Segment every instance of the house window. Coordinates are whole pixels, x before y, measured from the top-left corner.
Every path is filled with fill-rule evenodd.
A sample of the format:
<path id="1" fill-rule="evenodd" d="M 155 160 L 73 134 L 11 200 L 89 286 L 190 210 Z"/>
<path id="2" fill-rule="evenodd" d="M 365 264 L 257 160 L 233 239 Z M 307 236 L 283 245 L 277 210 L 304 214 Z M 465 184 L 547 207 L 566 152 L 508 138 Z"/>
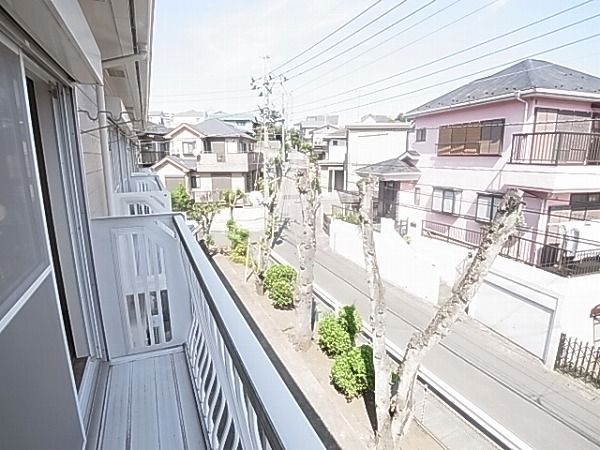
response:
<path id="1" fill-rule="evenodd" d="M 433 211 L 450 214 L 459 214 L 460 212 L 461 191 L 444 188 L 434 188 L 432 195 L 432 204 L 431 208 Z"/>
<path id="2" fill-rule="evenodd" d="M 422 142 L 426 141 L 426 133 L 427 129 L 425 128 L 420 128 L 416 130 L 416 142 Z"/>
<path id="3" fill-rule="evenodd" d="M 502 196 L 493 194 L 478 194 L 477 198 L 476 211 L 476 220 L 487 222 L 491 222 L 494 218 L 496 214 L 498 207 L 502 200 Z"/>
<path id="4" fill-rule="evenodd" d="M 595 193 L 571 194 L 570 199 L 570 206 L 575 207 L 598 206 L 600 206 L 600 191 Z"/>
<path id="5" fill-rule="evenodd" d="M 414 193 L 414 202 L 413 200 L 414 205 L 418 206 L 420 205 L 421 189 L 422 188 L 416 187 L 415 186 Z"/>
<path id="6" fill-rule="evenodd" d="M 331 143 L 332 146 L 338 146 L 339 144 L 340 143 L 336 140 L 332 140 Z"/>
<path id="7" fill-rule="evenodd" d="M 192 155 L 196 147 L 196 142 L 194 141 L 186 141 L 182 142 L 182 153 L 185 155 Z"/>
<path id="8" fill-rule="evenodd" d="M 442 156 L 465 155 L 500 155 L 502 151 L 502 139 L 504 132 L 504 119 L 492 120 L 443 126 L 439 128 L 437 148 L 437 154 Z"/>

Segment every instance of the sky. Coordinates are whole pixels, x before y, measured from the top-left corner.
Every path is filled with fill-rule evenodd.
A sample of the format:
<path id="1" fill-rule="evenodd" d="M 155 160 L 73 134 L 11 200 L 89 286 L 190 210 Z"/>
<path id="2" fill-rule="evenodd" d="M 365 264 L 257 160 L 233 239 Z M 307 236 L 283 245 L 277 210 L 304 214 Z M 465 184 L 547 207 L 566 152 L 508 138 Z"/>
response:
<path id="1" fill-rule="evenodd" d="M 287 81 L 274 87 L 273 107 L 284 112 L 289 124 L 298 122 L 310 114 L 338 114 L 343 123 L 350 123 L 369 113 L 395 117 L 475 79 L 490 75 L 529 57 L 555 63 L 600 77 L 600 0 L 238 0 L 201 1 L 195 0 L 156 0 L 152 60 L 150 109 L 175 113 L 193 109 L 201 111 L 254 112 L 263 101 L 251 87 L 250 78 L 260 78 L 268 72 L 286 77 Z"/>

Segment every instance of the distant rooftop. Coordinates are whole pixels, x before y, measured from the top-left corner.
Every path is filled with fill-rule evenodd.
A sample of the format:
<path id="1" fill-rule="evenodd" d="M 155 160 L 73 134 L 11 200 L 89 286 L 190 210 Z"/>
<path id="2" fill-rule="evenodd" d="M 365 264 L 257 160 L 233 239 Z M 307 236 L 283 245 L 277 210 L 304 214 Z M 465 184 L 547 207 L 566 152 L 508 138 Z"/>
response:
<path id="1" fill-rule="evenodd" d="M 191 127 L 208 137 L 236 137 L 253 138 L 238 128 L 225 122 L 220 119 L 212 118 L 214 119 L 208 119 L 198 124 L 191 125 Z"/>
<path id="2" fill-rule="evenodd" d="M 187 111 L 186 111 L 174 114 L 175 117 L 206 117 L 206 112 L 203 111 L 189 110 Z"/>
<path id="3" fill-rule="evenodd" d="M 367 114 L 361 118 L 360 122 L 372 121 L 376 123 L 382 123 L 393 122 L 393 120 L 388 117 L 389 116 L 383 115 Z"/>
<path id="4" fill-rule="evenodd" d="M 527 59 L 511 66 L 490 76 L 473 81 L 433 100 L 409 112 L 407 116 L 417 116 L 424 113 L 469 104 L 474 102 L 493 101 L 512 93 L 545 90 L 564 91 L 565 95 L 571 92 L 579 94 L 583 93 L 600 95 L 600 78 L 562 66 L 541 60 Z"/>

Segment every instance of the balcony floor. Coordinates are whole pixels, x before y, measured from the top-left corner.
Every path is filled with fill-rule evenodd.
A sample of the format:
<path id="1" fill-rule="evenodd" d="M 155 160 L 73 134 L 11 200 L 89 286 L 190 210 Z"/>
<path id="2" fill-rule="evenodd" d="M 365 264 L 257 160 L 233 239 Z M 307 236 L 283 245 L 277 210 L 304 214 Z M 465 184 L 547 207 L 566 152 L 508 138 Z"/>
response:
<path id="1" fill-rule="evenodd" d="M 102 410 L 97 416 L 101 417 L 97 435 L 89 439 L 87 449 L 142 449 L 146 450 L 161 449 L 177 450 L 182 449 L 205 449 L 205 444 L 203 430 L 197 410 L 190 377 L 183 350 L 174 353 L 150 355 L 132 361 L 116 363 L 109 367 L 107 386 L 102 401 L 94 406 Z"/>

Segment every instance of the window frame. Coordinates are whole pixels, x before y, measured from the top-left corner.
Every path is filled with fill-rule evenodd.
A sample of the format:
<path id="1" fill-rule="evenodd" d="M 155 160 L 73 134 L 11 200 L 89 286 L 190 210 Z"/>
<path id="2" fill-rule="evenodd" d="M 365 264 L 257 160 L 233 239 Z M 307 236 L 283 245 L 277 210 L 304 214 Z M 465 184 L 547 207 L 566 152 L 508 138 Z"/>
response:
<path id="1" fill-rule="evenodd" d="M 503 119 L 493 119 L 455 124 L 443 125 L 438 127 L 438 136 L 436 146 L 436 156 L 501 156 L 503 151 L 504 133 L 507 122 Z M 494 132 L 495 128 L 499 128 L 500 132 Z M 478 135 L 477 140 L 472 136 Z"/>
<path id="2" fill-rule="evenodd" d="M 427 128 L 418 128 L 417 130 L 416 128 L 415 142 L 425 142 L 427 138 Z"/>
<path id="3" fill-rule="evenodd" d="M 446 214 L 456 216 L 460 215 L 461 204 L 462 190 L 452 188 L 438 187 L 434 187 L 432 191 L 432 196 L 431 211 L 443 214 Z M 451 196 L 452 204 L 451 211 L 446 210 L 446 201 L 450 200 Z M 436 206 L 436 198 L 440 198 L 440 206 L 438 209 Z M 436 190 L 442 194 L 438 197 L 436 195 Z"/>
<path id="4" fill-rule="evenodd" d="M 195 153 L 193 153 L 196 148 L 196 141 L 182 141 L 181 146 L 182 154 L 185 155 L 192 155 Z M 191 151 L 186 151 L 186 150 L 191 144 Z"/>
<path id="5" fill-rule="evenodd" d="M 477 194 L 477 197 L 475 205 L 475 220 L 479 222 L 488 223 L 492 222 L 497 212 L 497 210 L 502 200 L 503 196 L 502 194 L 494 193 L 487 193 L 483 192 Z M 485 217 L 479 215 L 479 207 L 481 198 L 486 198 L 491 200 L 491 204 L 487 206 L 490 207 L 489 213 Z"/>

